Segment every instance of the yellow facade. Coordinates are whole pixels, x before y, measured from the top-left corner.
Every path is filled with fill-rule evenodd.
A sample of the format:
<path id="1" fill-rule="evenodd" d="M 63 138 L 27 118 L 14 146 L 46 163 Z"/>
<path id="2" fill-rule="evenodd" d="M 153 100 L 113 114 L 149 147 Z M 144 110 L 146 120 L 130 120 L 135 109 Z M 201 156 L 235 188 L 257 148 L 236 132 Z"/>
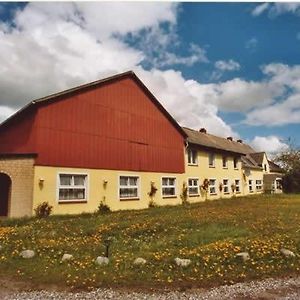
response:
<path id="1" fill-rule="evenodd" d="M 182 188 L 185 176 L 182 174 L 168 174 L 144 172 L 105 170 L 87 169 L 63 168 L 36 166 L 34 178 L 34 194 L 33 209 L 39 204 L 45 201 L 52 205 L 54 214 L 73 214 L 85 212 L 94 212 L 102 200 L 113 210 L 136 209 L 142 209 L 147 208 L 151 199 L 148 194 L 151 188 L 152 181 L 158 190 L 153 198 L 154 203 L 158 205 L 176 205 L 181 203 L 180 195 L 182 192 Z M 88 176 L 87 187 L 87 203 L 82 203 L 71 202 L 67 203 L 59 203 L 58 198 L 58 173 L 73 174 L 85 174 Z M 119 176 L 123 175 L 134 176 L 139 176 L 139 199 L 129 200 L 120 200 L 119 195 Z M 176 177 L 176 197 L 162 197 L 162 177 Z"/>
<path id="2" fill-rule="evenodd" d="M 235 169 L 233 155 L 215 153 L 214 165 L 209 167 L 209 151 L 197 150 L 197 158 L 195 164 L 189 164 L 187 150 L 185 152 L 185 168 L 186 172 L 184 174 L 143 172 L 71 168 L 63 168 L 40 166 L 34 166 L 33 210 L 39 204 L 45 201 L 52 205 L 54 214 L 73 214 L 96 211 L 101 201 L 105 202 L 112 210 L 119 210 L 142 209 L 148 208 L 151 201 L 160 206 L 169 205 L 177 205 L 183 202 L 183 192 L 185 187 L 187 187 L 188 196 L 187 201 L 191 203 L 222 198 L 229 198 L 235 196 L 239 196 L 263 192 L 256 189 L 256 180 L 263 180 L 263 170 L 243 170 L 240 157 L 237 157 Z M 87 180 L 86 187 L 86 200 L 78 202 L 74 201 L 61 202 L 59 199 L 59 174 L 69 174 L 86 175 Z M 138 176 L 138 197 L 133 199 L 121 199 L 119 194 L 120 188 L 120 176 Z M 170 196 L 164 197 L 162 193 L 162 177 L 175 178 L 175 196 Z M 206 192 L 202 187 L 205 180 L 215 180 L 215 186 L 213 190 L 210 185 Z M 198 186 L 198 193 L 189 194 L 189 179 L 193 180 L 195 191 Z M 157 191 L 153 197 L 148 196 L 153 184 Z M 249 191 L 249 180 L 253 180 L 253 192 Z M 223 166 L 223 155 L 226 155 L 226 159 L 227 163 Z M 239 183 L 239 191 L 236 190 L 236 179 Z"/>

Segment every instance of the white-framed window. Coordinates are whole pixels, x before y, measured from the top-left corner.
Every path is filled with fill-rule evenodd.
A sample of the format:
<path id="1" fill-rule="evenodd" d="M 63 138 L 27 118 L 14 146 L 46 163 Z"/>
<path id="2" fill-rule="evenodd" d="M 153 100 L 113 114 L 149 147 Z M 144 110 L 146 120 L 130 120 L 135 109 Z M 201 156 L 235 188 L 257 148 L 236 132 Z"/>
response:
<path id="1" fill-rule="evenodd" d="M 224 194 L 229 194 L 230 193 L 229 186 L 229 180 L 227 179 L 223 179 L 223 190 Z"/>
<path id="2" fill-rule="evenodd" d="M 191 165 L 198 165 L 197 152 L 197 150 L 196 149 L 188 148 L 188 164 Z"/>
<path id="3" fill-rule="evenodd" d="M 228 168 L 228 158 L 226 156 L 222 156 L 222 164 L 223 168 Z"/>
<path id="4" fill-rule="evenodd" d="M 216 186 L 216 179 L 209 179 L 209 192 L 212 196 L 213 195 L 217 193 Z"/>
<path id="5" fill-rule="evenodd" d="M 240 181 L 239 179 L 235 179 L 235 181 L 236 193 L 240 193 L 241 192 Z"/>
<path id="6" fill-rule="evenodd" d="M 87 194 L 88 176 L 87 174 L 83 174 L 63 173 L 59 173 L 58 176 L 58 202 L 81 201 L 87 201 Z"/>
<path id="7" fill-rule="evenodd" d="M 172 197 L 176 196 L 176 178 L 174 177 L 162 177 L 162 196 L 165 197 Z"/>
<path id="8" fill-rule="evenodd" d="M 213 153 L 209 153 L 209 167 L 215 167 L 215 154 Z"/>
<path id="9" fill-rule="evenodd" d="M 238 163 L 239 159 L 236 157 L 233 158 L 233 163 L 234 169 L 238 169 Z"/>
<path id="10" fill-rule="evenodd" d="M 119 178 L 119 199 L 125 199 L 123 200 L 130 199 L 138 199 L 139 197 L 139 176 L 135 176 L 129 175 L 131 176 L 125 175 L 120 175 Z"/>
<path id="11" fill-rule="evenodd" d="M 188 192 L 189 196 L 194 196 L 199 195 L 199 179 L 197 178 L 188 178 Z"/>
<path id="12" fill-rule="evenodd" d="M 253 191 L 253 180 L 249 180 L 248 183 L 249 192 L 252 193 Z"/>
<path id="13" fill-rule="evenodd" d="M 257 191 L 261 191 L 262 189 L 262 180 L 256 180 L 256 189 Z"/>

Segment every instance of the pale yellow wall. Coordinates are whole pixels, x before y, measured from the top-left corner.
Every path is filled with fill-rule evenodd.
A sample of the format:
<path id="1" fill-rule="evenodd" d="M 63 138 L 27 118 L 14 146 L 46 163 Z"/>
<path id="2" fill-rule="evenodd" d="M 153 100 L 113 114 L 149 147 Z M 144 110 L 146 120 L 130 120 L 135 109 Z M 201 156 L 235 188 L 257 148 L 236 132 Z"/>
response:
<path id="1" fill-rule="evenodd" d="M 158 189 L 154 198 L 154 202 L 159 205 L 174 205 L 182 203 L 180 196 L 185 178 L 184 174 L 165 174 L 159 173 L 137 172 L 106 170 L 63 168 L 51 167 L 35 166 L 34 184 L 33 209 L 40 203 L 46 201 L 53 206 L 53 214 L 64 214 L 88 212 L 94 212 L 97 208 L 100 202 L 105 198 L 105 202 L 112 210 L 135 209 L 140 209 L 147 208 L 150 200 L 149 193 L 152 180 Z M 57 179 L 58 173 L 65 173 L 80 173 L 88 175 L 88 199 L 87 203 L 67 203 L 59 204 L 57 198 Z M 140 200 L 119 200 L 118 190 L 119 175 L 135 175 L 140 176 Z M 163 198 L 161 190 L 161 181 L 163 176 L 168 177 L 176 177 L 176 198 Z M 38 182 L 43 178 L 43 186 Z M 103 182 L 105 179 L 107 181 L 106 188 Z"/>
<path id="2" fill-rule="evenodd" d="M 264 174 L 263 170 L 253 169 L 245 169 L 244 172 L 246 180 L 246 183 L 244 180 L 245 186 L 245 195 L 250 194 L 250 195 L 253 194 L 261 193 L 263 192 L 263 188 L 261 191 L 257 191 L 256 188 L 256 180 L 262 180 L 262 185 L 263 183 L 263 174 Z M 254 192 L 250 193 L 248 184 L 249 180 L 252 180 L 253 182 L 253 191 Z"/>
<path id="3" fill-rule="evenodd" d="M 270 170 L 268 160 L 266 154 L 264 154 L 262 165 L 263 169 L 263 173 L 270 173 Z M 264 169 L 264 165 L 266 165 L 266 172 Z"/>
<path id="4" fill-rule="evenodd" d="M 100 202 L 104 200 L 107 205 L 113 210 L 136 209 L 142 209 L 147 208 L 151 199 L 148 194 L 150 190 L 151 182 L 154 182 L 157 191 L 153 199 L 157 205 L 174 205 L 182 203 L 181 195 L 183 184 L 188 182 L 189 178 L 199 178 L 199 185 L 203 184 L 204 179 L 216 179 L 216 195 L 205 194 L 200 188 L 199 196 L 187 197 L 190 203 L 213 199 L 224 198 L 235 196 L 249 195 L 248 182 L 249 178 L 253 180 L 253 194 L 256 194 L 255 180 L 263 180 L 263 170 L 243 170 L 240 158 L 238 162 L 237 169 L 234 169 L 232 155 L 228 155 L 228 168 L 223 168 L 221 154 L 215 153 L 215 167 L 209 167 L 209 151 L 199 150 L 197 153 L 197 165 L 188 165 L 187 151 L 185 151 L 185 166 L 186 172 L 182 174 L 121 171 L 111 170 L 82 169 L 35 166 L 34 171 L 34 184 L 33 209 L 40 203 L 46 201 L 53 206 L 53 214 L 73 214 L 85 212 L 94 212 L 97 208 Z M 58 203 L 58 173 L 80 173 L 88 175 L 88 198 L 87 203 Z M 126 175 L 139 176 L 140 180 L 140 191 L 139 200 L 119 200 L 119 176 Z M 176 177 L 176 197 L 168 198 L 163 198 L 161 182 L 164 177 Z M 223 182 L 223 179 L 229 179 L 229 195 L 219 191 L 219 183 Z M 240 193 L 232 192 L 231 185 L 235 179 L 240 179 Z M 106 186 L 103 181 L 107 181 Z M 39 182 L 42 178 L 42 184 Z"/>
<path id="5" fill-rule="evenodd" d="M 203 183 L 204 179 L 216 179 L 216 195 L 211 195 L 207 194 L 207 199 L 228 198 L 234 196 L 240 196 L 244 194 L 244 190 L 241 161 L 240 157 L 237 165 L 237 169 L 234 169 L 233 162 L 233 155 L 227 155 L 228 163 L 227 162 L 228 167 L 223 169 L 222 159 L 222 155 L 215 153 L 215 167 L 209 167 L 209 151 L 199 150 L 197 152 L 198 155 L 197 158 L 198 165 L 188 165 L 188 160 L 187 149 L 185 156 L 186 171 L 186 178 L 192 177 L 199 178 L 200 185 L 204 184 Z M 229 194 L 225 194 L 219 191 L 219 183 L 224 181 L 222 179 L 229 179 Z M 241 192 L 239 193 L 232 193 L 231 185 L 236 179 L 240 179 L 240 186 Z M 198 201 L 205 200 L 205 193 L 204 193 L 198 198 L 193 201 Z"/>

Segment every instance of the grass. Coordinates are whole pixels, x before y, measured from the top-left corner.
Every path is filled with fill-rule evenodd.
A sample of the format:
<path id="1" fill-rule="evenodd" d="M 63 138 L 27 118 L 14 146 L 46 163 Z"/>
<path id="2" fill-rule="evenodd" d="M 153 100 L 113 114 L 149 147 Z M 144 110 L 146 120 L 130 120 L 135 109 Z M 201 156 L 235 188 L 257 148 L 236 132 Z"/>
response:
<path id="1" fill-rule="evenodd" d="M 0 277 L 16 278 L 20 280 L 28 280 L 35 284 L 54 284 L 64 287 L 89 289 L 100 286 L 153 287 L 170 286 L 179 287 L 208 286 L 238 282 L 246 280 L 300 273 L 300 226 L 300 195 L 263 195 L 257 196 L 227 199 L 174 207 L 162 207 L 139 211 L 121 211 L 103 215 L 91 214 L 64 216 L 52 216 L 46 219 L 27 218 L 0 220 L 0 227 Z M 98 266 L 94 264 L 95 257 L 105 254 L 104 240 L 111 236 L 113 240 L 110 249 L 110 263 L 106 266 Z M 185 268 L 177 267 L 174 262 L 175 257 L 192 259 L 192 264 Z M 36 251 L 36 257 L 27 260 L 20 258 L 19 253 L 24 249 L 32 249 Z M 284 258 L 279 250 L 282 246 L 297 253 L 296 258 Z M 244 263 L 237 258 L 236 253 L 247 250 L 252 258 Z M 148 260 L 145 266 L 133 266 L 133 260 L 139 256 Z M 61 258 L 64 253 L 74 254 L 74 260 L 62 263 Z"/>

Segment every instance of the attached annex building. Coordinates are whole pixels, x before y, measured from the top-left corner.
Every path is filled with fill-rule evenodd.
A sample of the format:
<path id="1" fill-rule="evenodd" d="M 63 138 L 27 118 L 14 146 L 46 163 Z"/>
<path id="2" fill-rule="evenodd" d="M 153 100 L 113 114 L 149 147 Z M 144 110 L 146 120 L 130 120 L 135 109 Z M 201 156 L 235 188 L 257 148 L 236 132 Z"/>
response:
<path id="1" fill-rule="evenodd" d="M 273 192 L 280 192 L 281 169 L 276 165 L 268 161 L 265 153 L 256 153 L 252 148 L 240 141 L 235 141 L 210 135 L 203 129 L 199 131 L 181 127 L 133 72 L 127 72 L 71 89 L 33 101 L 0 125 L 0 216 L 18 217 L 33 214 L 35 206 L 45 201 L 52 205 L 54 214 L 69 214 L 95 211 L 102 200 L 113 210 L 147 208 L 150 200 L 159 205 L 173 205 L 181 203 L 183 191 L 187 189 L 188 201 L 194 202 L 218 198 L 260 193 L 266 190 Z"/>

